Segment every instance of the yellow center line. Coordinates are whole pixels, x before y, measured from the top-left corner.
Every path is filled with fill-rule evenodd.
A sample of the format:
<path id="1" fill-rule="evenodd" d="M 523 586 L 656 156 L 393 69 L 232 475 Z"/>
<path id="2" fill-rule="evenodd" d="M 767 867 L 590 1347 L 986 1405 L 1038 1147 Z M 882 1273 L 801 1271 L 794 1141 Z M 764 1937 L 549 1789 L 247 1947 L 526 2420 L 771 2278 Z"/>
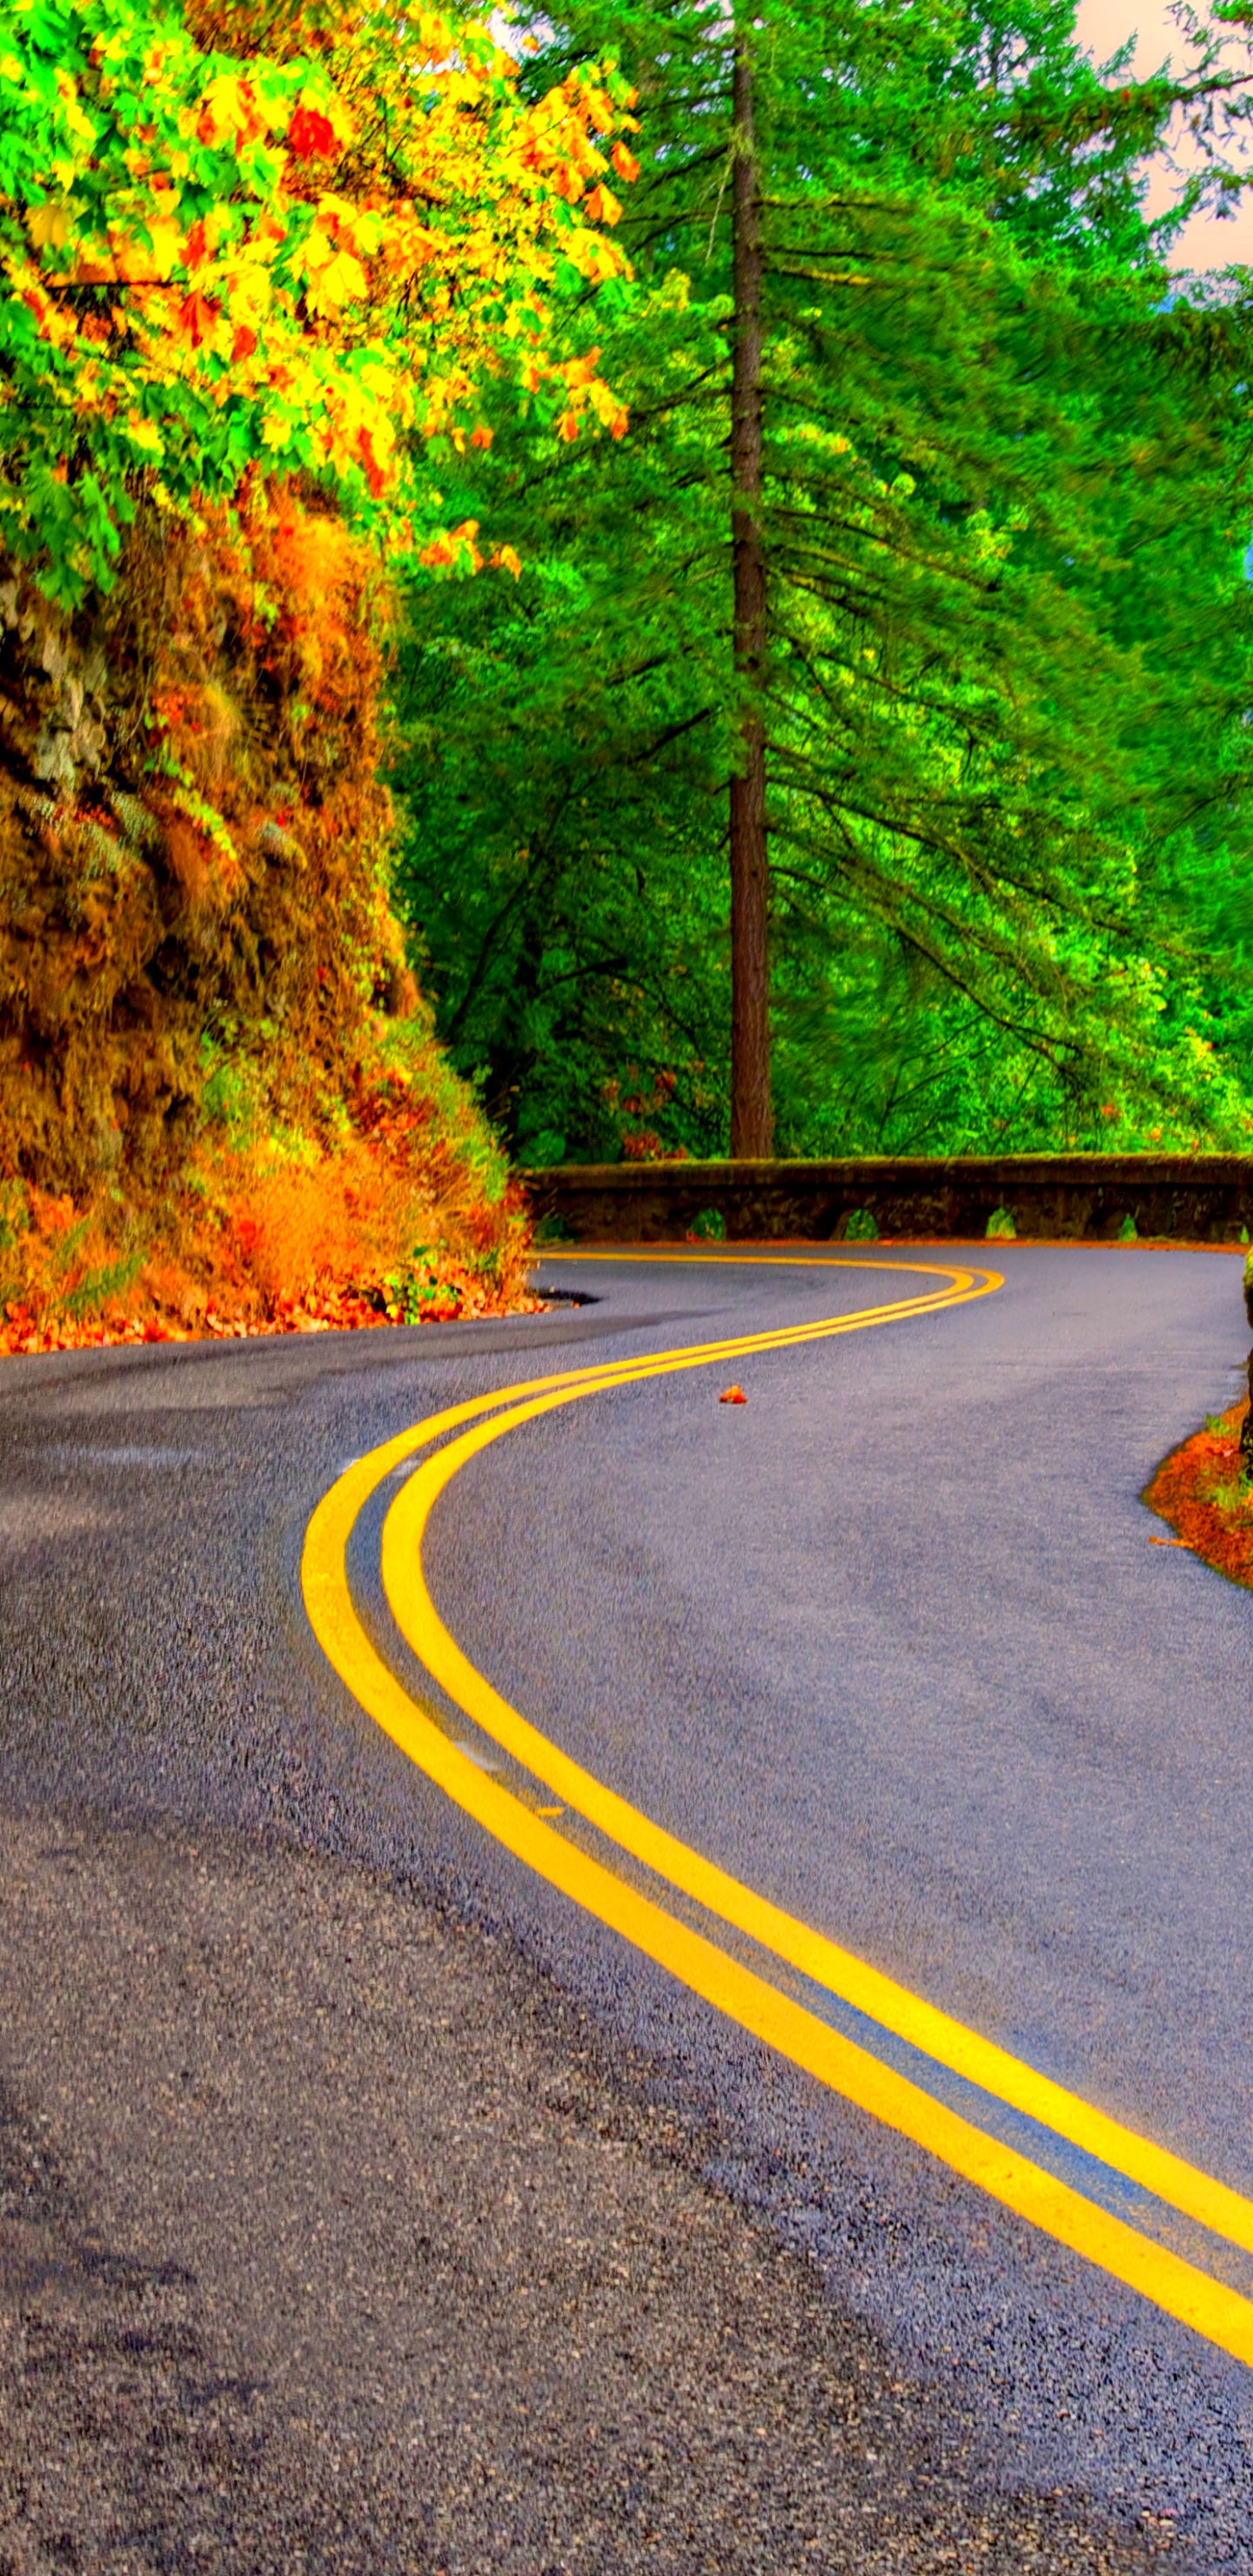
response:
<path id="1" fill-rule="evenodd" d="M 403 1688 L 369 1641 L 351 1602 L 345 1567 L 347 1542 L 364 1502 L 390 1472 L 447 1431 L 461 1433 L 416 1469 L 392 1504 L 382 1531 L 382 1576 L 391 1611 L 408 1643 L 449 1698 L 510 1756 L 626 1853 L 703 1908 L 913 2046 L 1234 2244 L 1253 2252 L 1253 2205 L 1227 2186 L 1126 2128 L 762 1898 L 661 1828 L 574 1762 L 507 1703 L 469 1662 L 439 1618 L 426 1585 L 420 1546 L 434 1503 L 463 1465 L 503 1433 L 562 1405 L 623 1385 L 941 1310 L 999 1289 L 998 1274 L 935 1265 L 861 1260 L 837 1266 L 918 1270 L 948 1280 L 947 1288 L 851 1314 L 571 1371 L 494 1391 L 426 1418 L 348 1469 L 318 1505 L 307 1532 L 301 1576 L 311 1625 L 347 1687 L 420 1768 L 522 1860 L 736 2021 L 880 2120 L 916 2141 L 984 2190 L 1244 2361 L 1253 2362 L 1253 2304 L 964 2120 L 580 1850 L 450 1742 Z M 764 1266 L 834 1267 L 830 1257 L 757 1256 Z"/>

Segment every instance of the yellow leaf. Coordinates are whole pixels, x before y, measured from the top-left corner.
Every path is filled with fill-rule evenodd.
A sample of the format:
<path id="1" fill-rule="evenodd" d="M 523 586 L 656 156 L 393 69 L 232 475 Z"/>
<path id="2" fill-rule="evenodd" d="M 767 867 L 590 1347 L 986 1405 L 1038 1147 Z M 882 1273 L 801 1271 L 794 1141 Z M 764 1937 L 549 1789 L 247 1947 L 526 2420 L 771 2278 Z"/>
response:
<path id="1" fill-rule="evenodd" d="M 148 273 L 163 281 L 168 280 L 182 249 L 182 234 L 179 226 L 167 219 L 158 218 L 148 221 L 146 228 L 149 236 Z"/>
<path id="2" fill-rule="evenodd" d="M 239 260 L 226 265 L 222 280 L 226 308 L 234 324 L 254 325 L 268 315 L 273 301 L 274 283 L 268 267 L 256 261 Z"/>
<path id="3" fill-rule="evenodd" d="M 32 240 L 37 248 L 44 248 L 50 244 L 58 249 L 64 247 L 70 236 L 73 208 L 69 200 L 56 201 L 50 200 L 28 211 L 27 224 Z"/>
<path id="4" fill-rule="evenodd" d="M 63 105 L 63 121 L 70 132 L 89 142 L 95 142 L 97 132 L 80 105 L 75 83 L 65 71 L 57 71 L 55 84 Z"/>
<path id="5" fill-rule="evenodd" d="M 334 310 L 353 298 L 365 296 L 367 286 L 366 274 L 359 261 L 346 251 L 336 253 L 311 282 L 309 304 L 315 312 Z"/>
<path id="6" fill-rule="evenodd" d="M 253 104 L 250 86 L 237 74 L 219 73 L 209 81 L 204 94 L 204 103 L 219 138 L 237 132 L 251 121 Z"/>
<path id="7" fill-rule="evenodd" d="M 160 457 L 164 452 L 164 443 L 155 425 L 133 410 L 128 416 L 127 429 L 132 443 L 147 452 Z"/>
<path id="8" fill-rule="evenodd" d="M 590 400 L 599 420 L 615 439 L 622 436 L 628 424 L 625 410 L 608 386 L 598 379 L 589 388 Z"/>

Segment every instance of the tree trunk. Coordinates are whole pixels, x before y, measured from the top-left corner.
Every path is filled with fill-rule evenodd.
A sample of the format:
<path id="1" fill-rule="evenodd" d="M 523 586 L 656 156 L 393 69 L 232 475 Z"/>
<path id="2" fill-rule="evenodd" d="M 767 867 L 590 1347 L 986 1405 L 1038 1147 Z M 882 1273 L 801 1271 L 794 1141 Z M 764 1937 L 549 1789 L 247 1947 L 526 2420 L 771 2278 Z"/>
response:
<path id="1" fill-rule="evenodd" d="M 1242 1426 L 1239 1451 L 1241 1476 L 1246 1480 L 1253 1481 L 1253 1353 L 1251 1351 L 1248 1364 L 1249 1408 Z M 1253 1253 L 1250 1253 L 1245 1262 L 1243 1284 L 1246 1313 L 1249 1323 L 1253 1327 Z"/>
<path id="2" fill-rule="evenodd" d="M 732 989 L 730 1150 L 733 1158 L 769 1157 L 773 1146 L 769 1043 L 768 892 L 765 723 L 761 705 L 768 642 L 766 569 L 761 523 L 763 472 L 762 397 L 762 261 L 759 171 L 756 153 L 750 36 L 737 38 L 733 83 L 733 279 L 734 325 L 731 448 L 735 672 L 745 703 L 738 770 L 729 784 Z"/>

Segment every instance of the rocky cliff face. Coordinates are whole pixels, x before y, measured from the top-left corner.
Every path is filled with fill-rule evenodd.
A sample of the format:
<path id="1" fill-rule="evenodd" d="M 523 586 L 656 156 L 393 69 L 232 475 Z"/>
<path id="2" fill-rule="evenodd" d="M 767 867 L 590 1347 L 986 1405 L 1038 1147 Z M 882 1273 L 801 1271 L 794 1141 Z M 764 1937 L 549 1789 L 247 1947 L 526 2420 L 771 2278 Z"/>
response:
<path id="1" fill-rule="evenodd" d="M 523 1297 L 526 1224 L 494 1140 L 434 1046 L 388 902 L 389 799 L 380 781 L 380 686 L 390 604 L 373 558 L 313 493 L 255 482 L 192 529 L 149 510 L 131 533 L 114 588 L 70 620 L 0 566 L 0 1350 L 136 1330 L 206 1330 L 482 1311 Z"/>
<path id="2" fill-rule="evenodd" d="M 0 1167 L 49 1189 L 80 1191 L 109 1176 L 146 1191 L 182 1161 L 216 1043 L 263 1058 L 276 1109 L 316 1111 L 375 1003 L 404 1001 L 399 937 L 389 917 L 383 868 L 389 805 L 377 781 L 379 660 L 386 607 L 368 559 L 339 522 L 286 493 L 255 490 L 240 511 L 207 511 L 197 536 L 151 517 L 133 533 L 114 592 L 69 622 L 11 576 L 0 586 Z"/>

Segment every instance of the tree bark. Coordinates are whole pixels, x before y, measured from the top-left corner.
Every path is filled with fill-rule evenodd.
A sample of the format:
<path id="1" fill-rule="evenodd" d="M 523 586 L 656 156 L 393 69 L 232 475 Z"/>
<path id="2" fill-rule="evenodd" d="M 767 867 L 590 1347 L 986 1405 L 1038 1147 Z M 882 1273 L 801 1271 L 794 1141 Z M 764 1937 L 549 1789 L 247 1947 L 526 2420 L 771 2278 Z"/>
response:
<path id="1" fill-rule="evenodd" d="M 732 195 L 734 328 L 731 439 L 734 659 L 736 678 L 744 703 L 738 769 L 731 781 L 729 801 L 732 987 L 730 1152 L 733 1158 L 770 1157 L 773 1147 L 769 1027 L 768 903 L 769 890 L 766 815 L 766 737 L 761 701 L 768 646 L 767 578 L 761 519 L 763 481 L 762 298 L 763 270 L 759 173 L 755 137 L 751 38 L 737 37 L 733 79 L 733 176 Z"/>

